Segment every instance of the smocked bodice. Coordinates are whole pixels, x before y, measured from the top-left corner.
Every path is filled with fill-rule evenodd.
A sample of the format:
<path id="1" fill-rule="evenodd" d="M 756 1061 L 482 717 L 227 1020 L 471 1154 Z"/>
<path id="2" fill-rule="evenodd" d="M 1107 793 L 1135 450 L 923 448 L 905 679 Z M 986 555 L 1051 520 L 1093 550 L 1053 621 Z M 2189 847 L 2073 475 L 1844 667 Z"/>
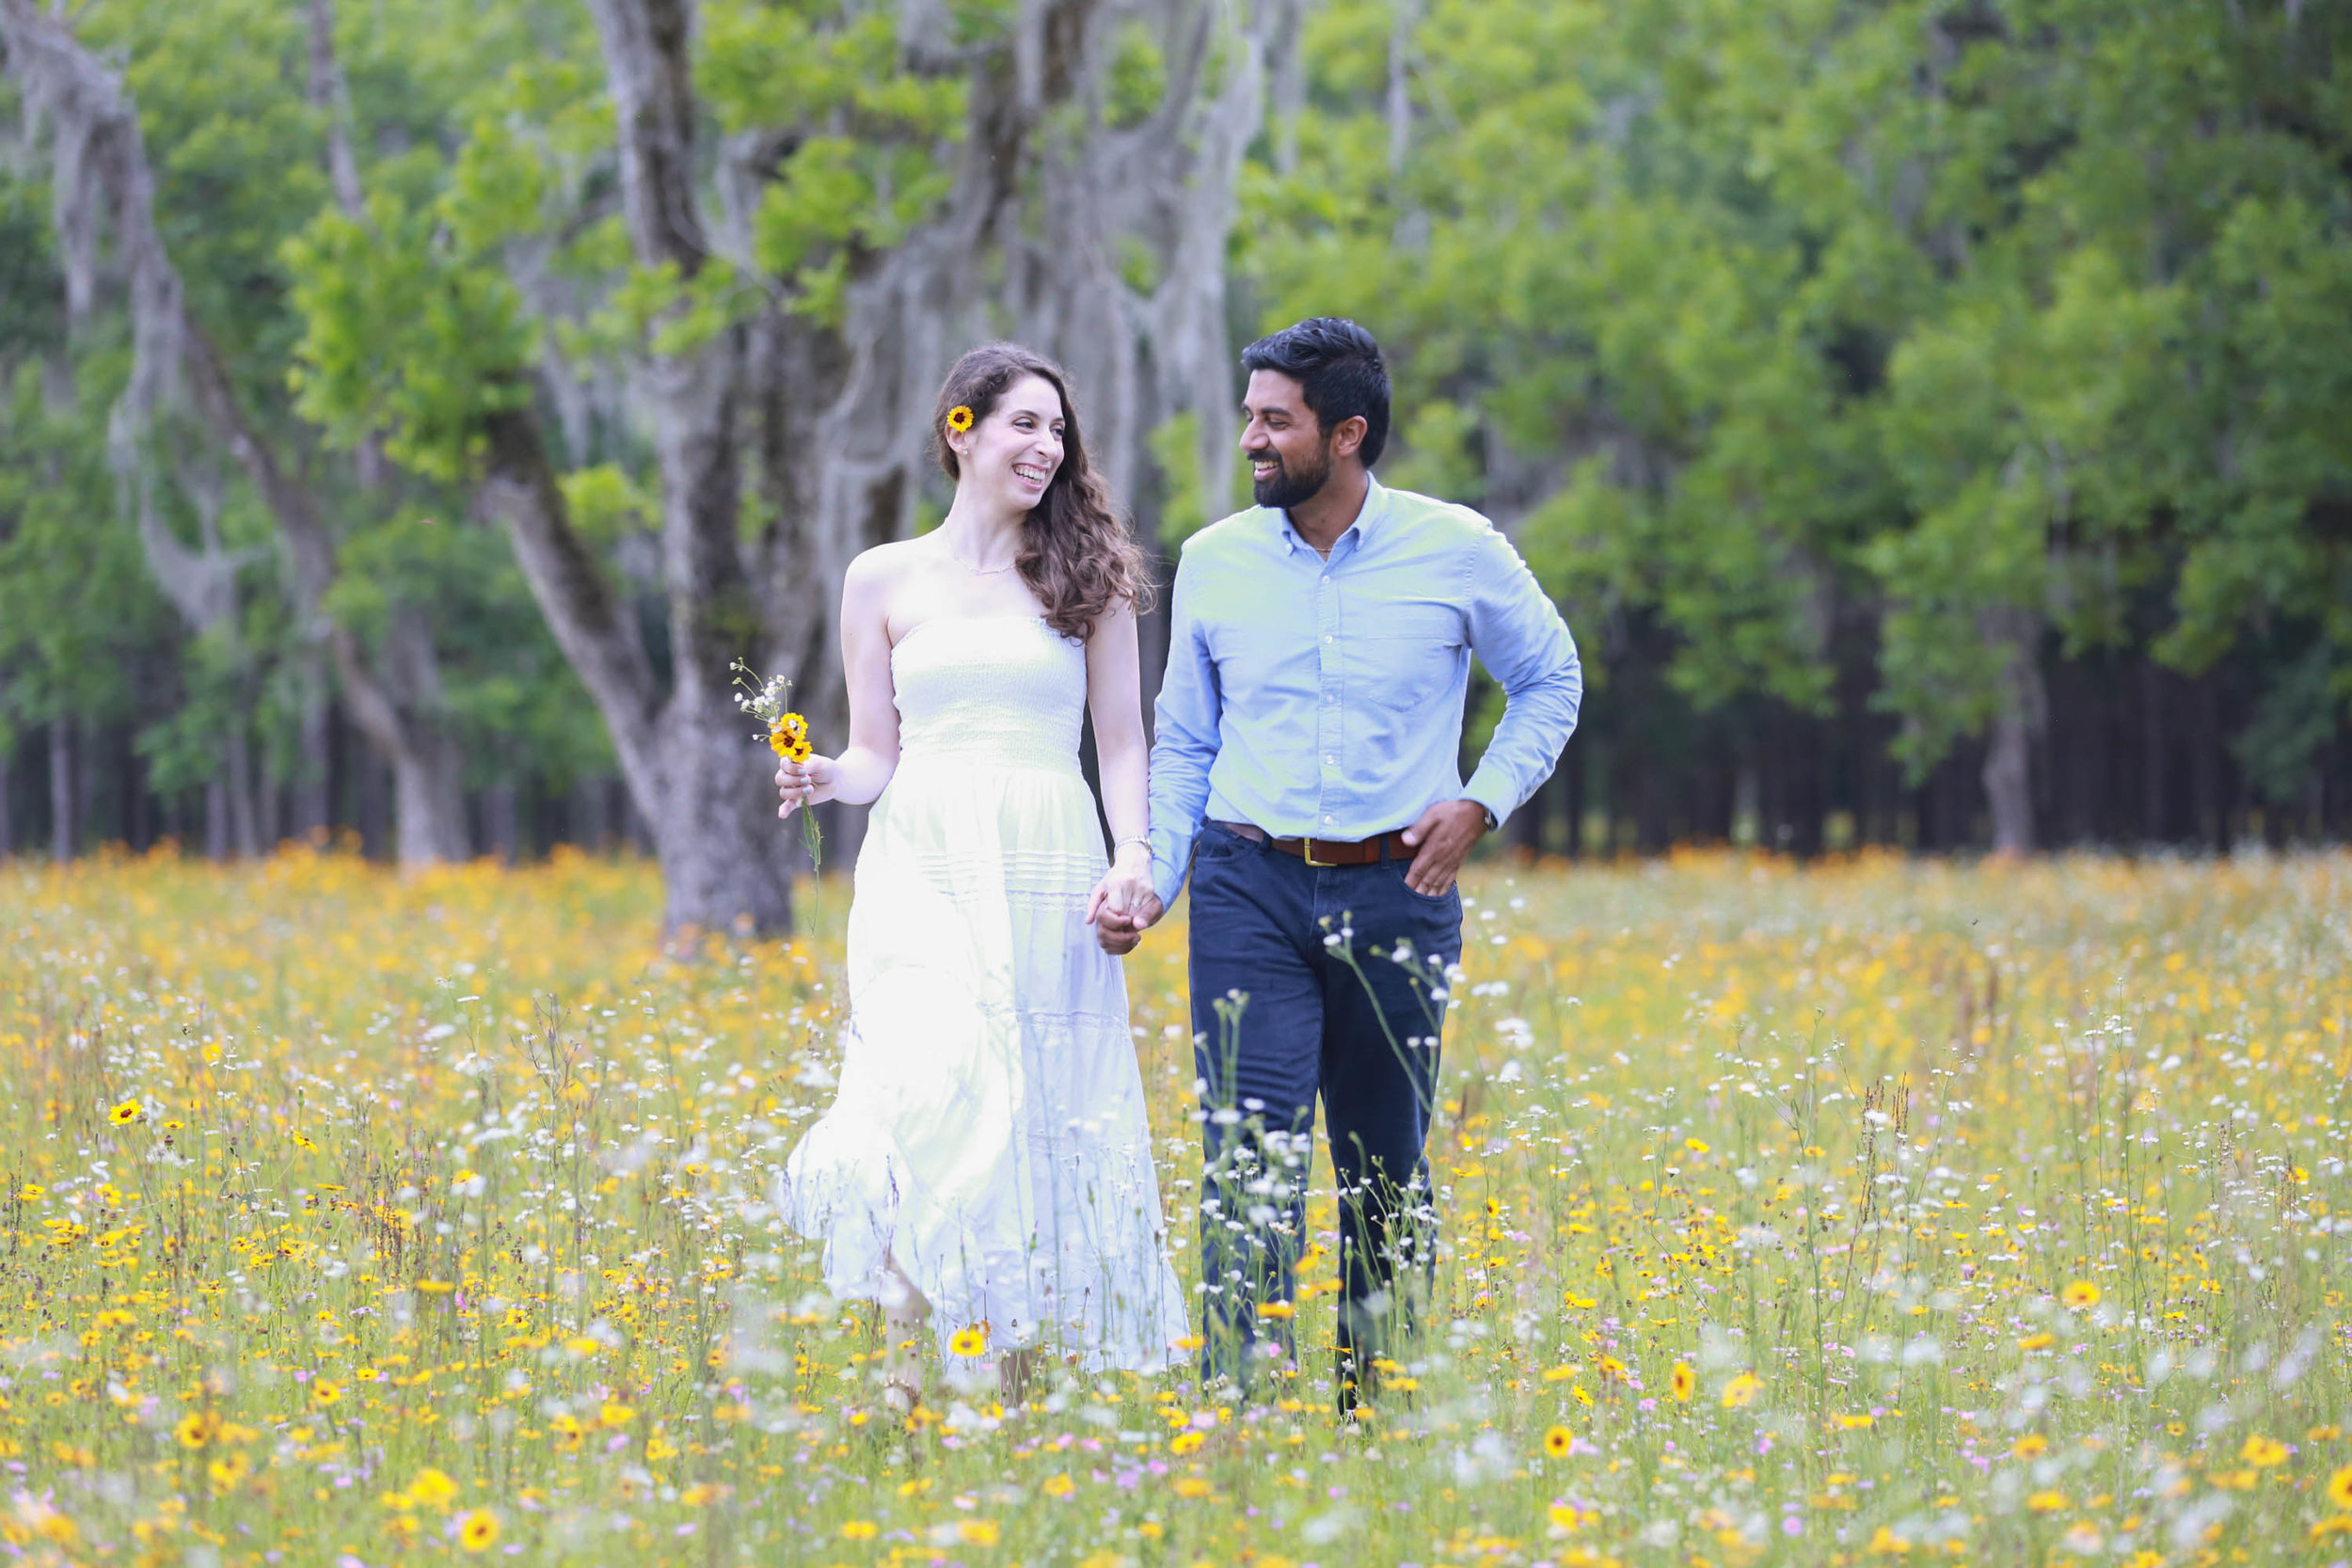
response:
<path id="1" fill-rule="evenodd" d="M 1061 636 L 1040 618 L 1020 615 L 934 619 L 920 624 L 898 639 L 891 657 L 900 727 L 901 768 L 947 757 L 964 765 L 1075 771 L 1086 693 L 1086 663 L 1083 644 Z"/>

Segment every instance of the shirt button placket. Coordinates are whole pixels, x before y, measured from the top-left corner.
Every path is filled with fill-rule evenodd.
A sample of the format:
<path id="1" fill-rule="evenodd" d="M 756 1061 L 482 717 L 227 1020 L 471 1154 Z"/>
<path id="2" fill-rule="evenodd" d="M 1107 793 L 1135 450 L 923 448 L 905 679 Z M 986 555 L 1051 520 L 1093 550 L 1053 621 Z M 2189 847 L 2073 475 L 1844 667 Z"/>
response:
<path id="1" fill-rule="evenodd" d="M 1336 641 L 1340 631 L 1340 592 L 1327 563 L 1319 575 L 1316 592 L 1317 625 L 1321 637 L 1319 651 L 1320 701 L 1317 713 L 1316 748 L 1319 762 L 1317 816 L 1321 827 L 1332 827 L 1335 817 L 1333 796 L 1340 784 L 1336 768 L 1341 750 L 1340 698 L 1340 664 Z"/>

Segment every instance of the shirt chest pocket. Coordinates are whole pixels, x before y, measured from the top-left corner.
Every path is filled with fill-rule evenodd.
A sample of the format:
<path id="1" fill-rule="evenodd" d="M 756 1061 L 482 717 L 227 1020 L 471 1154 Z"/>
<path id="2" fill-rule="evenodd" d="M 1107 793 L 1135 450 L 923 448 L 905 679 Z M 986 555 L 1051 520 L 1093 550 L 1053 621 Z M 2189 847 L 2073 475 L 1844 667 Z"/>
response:
<path id="1" fill-rule="evenodd" d="M 1411 602 L 1377 605 L 1351 617 L 1349 632 L 1342 638 L 1343 652 L 1342 666 L 1346 700 L 1399 713 L 1413 712 L 1449 690 L 1458 665 L 1463 636 L 1459 613 L 1441 603 Z"/>

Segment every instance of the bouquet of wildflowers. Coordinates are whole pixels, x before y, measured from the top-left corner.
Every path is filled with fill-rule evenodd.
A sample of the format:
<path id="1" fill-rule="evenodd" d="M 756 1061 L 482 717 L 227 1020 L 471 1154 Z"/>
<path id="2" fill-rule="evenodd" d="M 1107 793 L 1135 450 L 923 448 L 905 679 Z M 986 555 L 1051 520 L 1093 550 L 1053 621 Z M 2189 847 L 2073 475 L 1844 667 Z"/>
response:
<path id="1" fill-rule="evenodd" d="M 781 676 L 763 679 L 739 659 L 731 665 L 739 707 L 759 722 L 759 733 L 772 752 L 782 759 L 804 764 L 812 754 L 805 717 L 788 708 L 791 682 Z M 821 834 L 812 811 L 804 806 L 801 813 L 803 838 L 814 866 L 821 866 Z"/>

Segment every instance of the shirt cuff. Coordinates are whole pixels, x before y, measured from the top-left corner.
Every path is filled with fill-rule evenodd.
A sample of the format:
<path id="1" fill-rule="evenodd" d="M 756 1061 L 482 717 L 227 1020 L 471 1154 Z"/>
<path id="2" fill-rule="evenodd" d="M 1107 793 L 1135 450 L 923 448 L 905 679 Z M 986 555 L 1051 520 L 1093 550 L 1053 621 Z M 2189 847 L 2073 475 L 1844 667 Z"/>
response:
<path id="1" fill-rule="evenodd" d="M 1165 910 L 1172 906 L 1185 880 L 1186 868 L 1159 859 L 1155 856 L 1153 866 L 1153 891 Z"/>
<path id="2" fill-rule="evenodd" d="M 1492 820 L 1488 832 L 1498 832 L 1518 803 L 1515 795 L 1502 780 L 1488 777 L 1482 768 L 1465 787 L 1461 799 L 1472 800 L 1484 807 Z"/>

